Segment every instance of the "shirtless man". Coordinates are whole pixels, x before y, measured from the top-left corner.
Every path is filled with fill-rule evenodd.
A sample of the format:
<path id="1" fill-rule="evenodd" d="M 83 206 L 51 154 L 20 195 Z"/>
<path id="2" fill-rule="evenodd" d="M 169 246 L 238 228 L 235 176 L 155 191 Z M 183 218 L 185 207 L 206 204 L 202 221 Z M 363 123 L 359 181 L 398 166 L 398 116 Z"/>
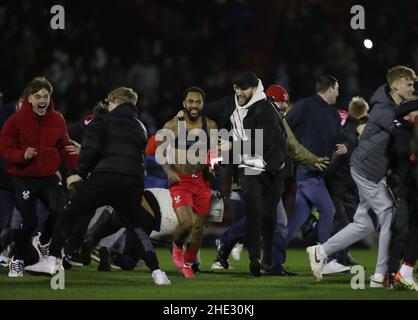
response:
<path id="1" fill-rule="evenodd" d="M 217 136 L 209 140 L 209 132 L 217 127 L 215 122 L 202 116 L 205 95 L 202 89 L 195 87 L 187 88 L 183 95 L 184 120 L 179 120 L 176 116 L 164 125 L 163 132 L 168 132 L 174 140 L 169 143 L 166 154 L 169 161 L 162 166 L 168 177 L 170 193 L 173 201 L 173 206 L 178 220 L 178 224 L 174 232 L 173 241 L 172 260 L 175 265 L 186 278 L 194 278 L 195 274 L 191 268 L 195 260 L 203 238 L 203 227 L 210 209 L 211 197 L 211 188 L 206 178 L 208 167 L 206 159 L 209 149 L 210 141 L 217 143 Z M 163 141 L 159 141 L 159 146 L 166 142 L 164 133 Z M 183 248 L 187 242 L 187 247 Z"/>

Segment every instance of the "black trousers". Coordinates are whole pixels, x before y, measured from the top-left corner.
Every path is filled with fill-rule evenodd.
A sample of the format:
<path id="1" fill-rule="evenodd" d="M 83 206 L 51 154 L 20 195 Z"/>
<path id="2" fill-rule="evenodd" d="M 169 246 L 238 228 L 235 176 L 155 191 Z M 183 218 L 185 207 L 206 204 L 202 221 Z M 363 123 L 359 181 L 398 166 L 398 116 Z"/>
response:
<path id="1" fill-rule="evenodd" d="M 32 235 L 38 224 L 38 220 L 36 212 L 36 203 L 38 199 L 48 208 L 49 212 L 40 241 L 44 244 L 48 242 L 51 238 L 53 229 L 56 221 L 63 211 L 65 203 L 65 197 L 62 183 L 55 174 L 50 176 L 41 178 L 26 178 L 14 177 L 13 181 L 15 192 L 16 204 L 22 218 L 22 228 L 17 231 L 14 237 L 15 245 L 15 259 L 23 259 L 27 246 L 31 239 Z"/>
<path id="2" fill-rule="evenodd" d="M 69 236 L 73 227 L 76 222 L 82 220 L 85 216 L 90 215 L 92 211 L 101 206 L 106 205 L 110 205 L 119 213 L 121 221 L 126 229 L 136 233 L 144 247 L 145 252 L 150 253 L 155 260 L 152 264 L 154 269 L 158 264 L 154 248 L 149 238 L 141 228 L 143 224 L 141 212 L 142 208 L 140 203 L 143 192 L 143 183 L 132 177 L 122 175 L 113 173 L 94 173 L 81 187 L 74 196 L 70 204 L 59 218 L 55 227 L 50 247 L 50 253 L 52 256 L 59 257 L 66 240 Z"/>
<path id="3" fill-rule="evenodd" d="M 414 212 L 414 216 L 410 218 L 412 218 L 411 225 L 408 231 L 407 242 L 405 256 L 404 261 L 409 263 L 414 264 L 417 262 L 418 258 L 418 216 L 417 212 Z"/>
<path id="4" fill-rule="evenodd" d="M 152 270 L 159 268 L 154 262 L 153 253 L 146 250 L 147 240 L 153 229 L 155 224 L 155 220 L 153 216 L 146 212 L 143 208 L 138 213 L 141 217 L 141 228 L 143 233 L 134 232 L 130 230 L 126 230 L 125 235 L 125 246 L 122 254 L 117 252 L 112 253 L 114 259 L 114 263 L 119 266 L 124 270 L 133 270 L 137 264 L 139 259 L 143 259 L 148 267 Z M 123 222 L 119 214 L 115 210 L 113 213 L 106 216 L 89 236 L 86 242 L 88 243 L 90 248 L 94 248 L 100 240 L 116 232 L 124 226 Z"/>
<path id="5" fill-rule="evenodd" d="M 246 175 L 245 169 L 239 169 L 239 179 L 241 186 L 247 214 L 246 231 L 247 246 L 249 254 L 250 260 L 260 259 L 260 242 L 261 234 L 263 237 L 263 260 L 267 262 L 272 260 L 273 237 L 276 224 L 276 209 L 281 197 L 283 189 L 283 179 L 284 175 L 282 169 L 275 176 L 268 172 L 262 172 L 256 175 Z"/>
<path id="6" fill-rule="evenodd" d="M 410 205 L 406 199 L 400 199 L 394 217 L 392 224 L 392 235 L 389 250 L 388 268 L 388 272 L 392 273 L 396 273 L 400 266 L 401 261 L 405 255 L 408 236 L 409 226 L 410 221 L 411 209 Z"/>

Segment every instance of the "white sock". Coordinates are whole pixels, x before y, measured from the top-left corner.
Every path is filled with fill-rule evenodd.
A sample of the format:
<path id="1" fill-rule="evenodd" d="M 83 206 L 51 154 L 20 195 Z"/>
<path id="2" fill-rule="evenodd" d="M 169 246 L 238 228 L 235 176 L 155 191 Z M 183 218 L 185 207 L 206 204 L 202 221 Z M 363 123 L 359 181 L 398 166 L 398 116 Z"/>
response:
<path id="1" fill-rule="evenodd" d="M 159 269 L 155 269 L 157 270 L 152 271 L 152 274 L 156 273 L 160 273 L 162 271 Z"/>
<path id="2" fill-rule="evenodd" d="M 56 260 L 57 258 L 53 256 L 48 256 L 46 259 L 48 263 L 55 264 L 56 262 Z"/>
<path id="3" fill-rule="evenodd" d="M 325 251 L 325 250 L 321 244 L 319 247 L 319 253 L 321 257 L 321 258 L 326 259 L 328 256 L 326 252 Z"/>
<path id="4" fill-rule="evenodd" d="M 413 267 L 402 264 L 400 271 L 401 276 L 405 278 L 411 278 L 413 275 Z"/>

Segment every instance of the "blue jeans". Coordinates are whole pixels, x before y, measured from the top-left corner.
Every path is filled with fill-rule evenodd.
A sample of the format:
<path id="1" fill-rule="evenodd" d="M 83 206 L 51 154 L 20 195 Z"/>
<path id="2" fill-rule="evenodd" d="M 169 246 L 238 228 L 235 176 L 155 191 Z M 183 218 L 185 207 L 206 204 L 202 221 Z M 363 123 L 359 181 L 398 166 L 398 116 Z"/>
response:
<path id="1" fill-rule="evenodd" d="M 316 207 L 320 214 L 319 220 L 317 225 L 318 239 L 319 243 L 325 243 L 330 238 L 332 230 L 332 224 L 335 211 L 335 208 L 324 181 L 323 177 L 314 177 L 297 182 L 297 190 L 294 210 L 289 220 L 288 227 L 287 244 L 294 237 L 295 232 L 299 231 L 305 222 L 307 222 L 310 216 L 312 206 Z"/>

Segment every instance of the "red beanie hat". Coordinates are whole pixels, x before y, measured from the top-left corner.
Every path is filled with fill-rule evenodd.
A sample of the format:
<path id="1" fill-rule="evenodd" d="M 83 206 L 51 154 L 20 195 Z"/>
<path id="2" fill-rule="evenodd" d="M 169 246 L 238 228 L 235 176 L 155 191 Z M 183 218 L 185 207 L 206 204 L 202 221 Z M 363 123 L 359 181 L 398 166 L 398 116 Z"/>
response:
<path id="1" fill-rule="evenodd" d="M 266 92 L 266 95 L 273 98 L 275 102 L 283 102 L 283 101 L 288 103 L 289 101 L 289 97 L 288 93 L 282 86 L 278 85 L 270 85 Z"/>

